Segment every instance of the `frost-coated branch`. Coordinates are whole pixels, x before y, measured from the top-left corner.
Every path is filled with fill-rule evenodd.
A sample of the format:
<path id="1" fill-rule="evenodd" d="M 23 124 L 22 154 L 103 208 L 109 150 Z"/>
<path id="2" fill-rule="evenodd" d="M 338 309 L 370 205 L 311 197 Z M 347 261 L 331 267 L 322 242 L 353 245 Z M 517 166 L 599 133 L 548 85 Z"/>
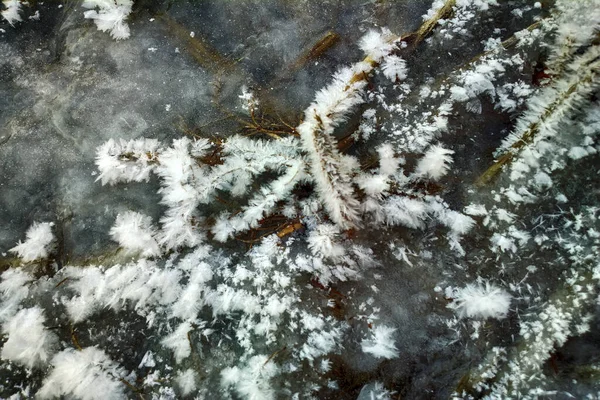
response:
<path id="1" fill-rule="evenodd" d="M 96 164 L 100 173 L 96 181 L 101 181 L 102 185 L 108 184 L 112 185 L 122 182 L 126 183 L 131 182 L 135 182 L 148 181 L 151 173 L 154 169 L 158 161 L 157 156 L 157 152 L 159 148 L 159 142 L 154 139 L 146 139 L 142 138 L 128 141 L 122 139 L 118 141 L 110 139 L 97 149 L 96 160 Z"/>
<path id="2" fill-rule="evenodd" d="M 182 138 L 173 141 L 172 147 L 162 151 L 158 157 L 158 164 L 156 171 L 164 186 L 158 191 L 162 196 L 162 203 L 168 206 L 168 210 L 161 219 L 162 228 L 158 235 L 158 243 L 168 249 L 172 249 L 183 245 L 192 247 L 198 245 L 204 237 L 197 227 L 197 207 L 199 203 L 195 183 L 196 179 L 206 173 L 204 167 L 200 167 L 191 155 L 202 157 L 210 146 L 209 141 L 204 139 L 193 142 L 186 138 Z"/>
<path id="3" fill-rule="evenodd" d="M 243 211 L 230 219 L 228 213 L 222 214 L 217 220 L 212 230 L 215 239 L 219 241 L 225 241 L 236 233 L 259 227 L 259 221 L 268 216 L 272 215 L 278 202 L 285 200 L 292 190 L 299 182 L 308 178 L 304 171 L 304 163 L 301 158 L 300 160 L 289 161 L 289 164 L 285 166 L 287 170 L 284 174 L 265 187 L 261 188 L 259 192 L 252 197 L 248 203 L 242 210 Z"/>
<path id="4" fill-rule="evenodd" d="M 506 139 L 501 148 L 510 151 L 520 148 L 524 144 L 528 144 L 535 140 L 538 141 L 557 134 L 557 124 L 576 110 L 578 105 L 585 101 L 600 85 L 597 78 L 600 71 L 600 46 L 593 46 L 586 53 L 578 57 L 569 65 L 567 75 L 550 86 L 541 91 L 539 95 L 529 101 L 529 108 L 516 124 L 515 131 Z"/>
<path id="5" fill-rule="evenodd" d="M 202 156 L 211 145 L 206 139 L 191 143 L 187 138 L 174 141 L 172 147 L 164 149 L 155 141 L 147 139 L 118 142 L 111 140 L 98 149 L 97 162 L 103 184 L 147 180 L 151 171 L 161 177 L 163 202 L 169 207 L 161 221 L 162 229 L 156 236 L 159 244 L 167 249 L 198 244 L 203 239 L 199 228 L 202 218 L 197 209 L 198 205 L 213 202 L 219 192 L 228 192 L 235 197 L 246 196 L 252 180 L 265 173 L 274 173 L 279 176 L 258 190 L 240 210 L 229 210 L 218 216 L 211 230 L 215 240 L 225 241 L 239 233 L 257 228 L 264 219 L 274 215 L 283 204 L 287 203 L 281 213 L 292 218 L 323 218 L 318 214 L 320 202 L 331 221 L 343 230 L 358 226 L 363 216 L 370 213 L 377 222 L 385 221 L 391 225 L 401 224 L 413 228 L 424 228 L 426 216 L 433 216 L 456 233 L 453 240 L 473 226 L 470 217 L 459 218 L 428 201 L 413 200 L 399 195 L 409 181 L 427 179 L 439 180 L 450 169 L 452 151 L 439 145 L 430 146 L 411 177 L 398 170 L 402 159 L 395 157 L 393 146 L 385 145 L 380 148 L 381 164 L 378 172 L 361 173 L 357 158 L 340 153 L 334 131 L 358 105 L 364 102 L 368 76 L 380 65 L 385 76 L 395 82 L 406 77 L 406 62 L 393 53 L 400 38 L 386 29 L 368 32 L 360 41 L 360 48 L 367 54 L 364 60 L 335 73 L 332 82 L 317 93 L 313 102 L 305 111 L 304 121 L 295 129 L 301 139 L 291 136 L 270 140 L 252 139 L 236 134 L 218 144 L 219 160 L 215 163 L 202 164 Z M 298 204 L 302 212 L 293 204 L 293 190 L 301 183 L 313 183 L 315 193 Z"/>
<path id="6" fill-rule="evenodd" d="M 197 182 L 200 203 L 207 203 L 213 200 L 216 189 L 228 191 L 234 196 L 244 195 L 248 189 L 248 183 L 250 179 L 268 170 L 277 171 L 284 168 L 293 160 L 299 158 L 297 138 L 287 137 L 277 141 L 252 140 L 239 135 L 235 135 L 225 140 L 222 146 L 223 163 L 214 167 L 205 177 L 200 177 Z"/>
<path id="7" fill-rule="evenodd" d="M 318 93 L 314 101 L 305 112 L 305 120 L 295 129 L 300 133 L 303 149 L 308 153 L 310 168 L 320 199 L 333 222 L 344 228 L 349 228 L 357 225 L 359 221 L 359 202 L 355 197 L 352 185 L 353 170 L 356 166 L 354 159 L 339 152 L 333 133 L 336 126 L 345 119 L 355 106 L 364 102 L 362 95 L 367 83 L 367 77 L 380 62 L 394 50 L 396 41 L 400 38 L 393 36 L 387 29 L 380 32 L 371 31 L 365 35 L 361 41 L 361 48 L 368 54 L 364 61 L 355 64 L 351 67 L 342 69 L 335 74 L 332 82 Z"/>
<path id="8" fill-rule="evenodd" d="M 450 169 L 452 150 L 426 142 L 421 150 L 424 154 L 413 173 L 407 176 L 400 166 L 405 160 L 396 156 L 392 145 L 383 145 L 380 149 L 380 169 L 361 173 L 357 159 L 340 152 L 334 131 L 356 106 L 364 102 L 368 76 L 381 64 L 383 75 L 395 83 L 406 78 L 406 62 L 393 53 L 400 38 L 385 29 L 369 32 L 360 40 L 360 48 L 367 54 L 364 60 L 335 73 L 332 82 L 316 94 L 314 102 L 306 109 L 304 120 L 295 130 L 301 137 L 282 137 L 275 140 L 258 140 L 238 135 L 231 136 L 214 146 L 207 140 L 190 141 L 186 139 L 175 140 L 171 147 L 163 148 L 155 141 L 147 139 L 117 142 L 109 141 L 98 149 L 97 162 L 103 184 L 147 180 L 151 172 L 160 176 L 162 201 L 168 208 L 161 221 L 161 230 L 154 234 L 149 223 L 128 225 L 117 224 L 114 229 L 115 237 L 123 247 L 140 247 L 138 238 L 132 241 L 116 234 L 132 228 L 151 243 L 153 238 L 164 250 L 184 246 L 194 247 L 204 239 L 203 217 L 197 206 L 217 200 L 219 192 L 227 192 L 234 197 L 246 196 L 252 180 L 264 174 L 277 174 L 275 178 L 251 195 L 246 205 L 237 210 L 228 210 L 219 215 L 210 229 L 215 240 L 224 241 L 242 232 L 259 228 L 260 223 L 278 212 L 289 218 L 298 218 L 299 223 L 307 224 L 311 218 L 322 219 L 320 204 L 330 219 L 341 231 L 358 226 L 363 216 L 370 215 L 375 222 L 421 229 L 432 219 L 449 228 L 448 239 L 452 247 L 462 250 L 458 242 L 475 224 L 473 219 L 451 209 L 439 199 L 429 198 L 410 188 L 408 184 L 426 180 L 439 180 Z M 298 202 L 292 191 L 301 183 L 314 184 L 314 193 Z M 344 266 L 336 266 L 331 275 L 343 279 L 357 272 Z M 202 158 L 210 147 L 215 148 L 219 158 L 205 163 Z M 344 258 L 315 254 L 331 261 Z"/>
<path id="9" fill-rule="evenodd" d="M 530 99 L 528 103 L 528 108 L 516 123 L 514 130 L 504 141 L 498 151 L 501 155 L 493 165 L 479 177 L 476 183 L 480 186 L 491 181 L 505 165 L 509 163 L 523 149 L 557 135 L 559 124 L 568 119 L 581 108 L 582 104 L 588 103 L 590 97 L 600 86 L 598 78 L 600 71 L 600 46 L 596 45 L 588 48 L 584 54 L 575 58 L 561 77 L 548 86 L 540 90 L 538 94 Z"/>

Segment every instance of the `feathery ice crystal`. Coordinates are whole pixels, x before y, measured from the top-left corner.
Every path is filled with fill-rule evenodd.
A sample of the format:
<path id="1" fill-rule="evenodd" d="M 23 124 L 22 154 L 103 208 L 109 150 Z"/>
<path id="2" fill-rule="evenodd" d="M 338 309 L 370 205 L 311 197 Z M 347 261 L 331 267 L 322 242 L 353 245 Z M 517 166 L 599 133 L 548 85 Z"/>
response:
<path id="1" fill-rule="evenodd" d="M 510 308 L 511 296 L 506 291 L 487 282 L 484 285 L 480 284 L 470 284 L 465 287 L 453 291 L 449 296 L 454 300 L 447 307 L 454 309 L 460 317 L 487 319 L 488 318 L 495 318 L 500 319 L 506 317 Z"/>
<path id="2" fill-rule="evenodd" d="M 20 0 L 3 0 L 2 5 L 3 3 L 4 9 L 1 13 L 2 17 L 13 27 L 15 22 L 23 21 L 19 13 L 22 6 Z"/>
<path id="3" fill-rule="evenodd" d="M 48 257 L 54 245 L 55 238 L 52 232 L 53 223 L 43 222 L 45 223 L 38 223 L 36 222 L 30 227 L 26 233 L 26 239 L 24 242 L 20 242 L 9 251 L 17 254 L 24 262 L 28 262 Z"/>
<path id="4" fill-rule="evenodd" d="M 84 0 L 81 6 L 90 10 L 84 12 L 85 19 L 93 19 L 99 31 L 108 32 L 114 39 L 119 40 L 129 38 L 130 34 L 130 30 L 126 20 L 132 10 L 133 0 Z"/>

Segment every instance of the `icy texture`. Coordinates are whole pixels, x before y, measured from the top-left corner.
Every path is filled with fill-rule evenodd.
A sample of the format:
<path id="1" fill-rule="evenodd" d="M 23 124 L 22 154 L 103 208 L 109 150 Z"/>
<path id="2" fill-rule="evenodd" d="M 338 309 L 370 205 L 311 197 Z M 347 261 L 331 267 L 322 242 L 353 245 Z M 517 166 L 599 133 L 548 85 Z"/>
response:
<path id="1" fill-rule="evenodd" d="M 150 217 L 136 212 L 127 212 L 118 215 L 114 225 L 110 231 L 111 237 L 116 241 L 129 253 L 138 253 L 143 257 L 158 256 L 160 252 L 158 244 L 154 238 L 155 231 Z"/>
<path id="2" fill-rule="evenodd" d="M 368 353 L 376 357 L 384 358 L 388 359 L 397 358 L 399 354 L 394 342 L 393 335 L 396 330 L 386 326 L 378 326 L 373 329 L 372 338 L 369 338 L 362 341 L 361 345 L 363 352 Z"/>
<path id="3" fill-rule="evenodd" d="M 35 2 L 21 7 L 21 23 L 0 22 L 1 67 L 0 216 L 5 224 L 0 237 L 3 252 L 15 246 L 35 221 L 51 221 L 55 247 L 42 246 L 47 255 L 26 261 L 3 255 L 0 288 L 0 321 L 5 332 L 0 369 L 0 396 L 17 397 L 206 398 L 524 398 L 592 396 L 600 390 L 594 372 L 598 349 L 597 306 L 599 229 L 597 175 L 600 116 L 598 101 L 598 1 L 506 2 L 475 0 L 404 2 L 146 2 L 139 0 L 127 17 L 130 38 L 117 41 L 92 26 L 78 5 Z M 104 28 L 122 33 L 124 12 L 118 11 Z M 101 18 L 102 6 L 88 15 Z"/>

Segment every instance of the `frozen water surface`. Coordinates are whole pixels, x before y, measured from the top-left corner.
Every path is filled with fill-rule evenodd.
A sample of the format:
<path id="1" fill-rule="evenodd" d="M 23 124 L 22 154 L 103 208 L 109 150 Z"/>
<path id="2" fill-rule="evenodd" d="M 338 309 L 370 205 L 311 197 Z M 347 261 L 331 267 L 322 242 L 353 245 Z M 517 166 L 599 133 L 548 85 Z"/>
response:
<path id="1" fill-rule="evenodd" d="M 598 294 L 600 230 L 598 209 L 599 60 L 600 5 L 599 0 L 498 2 L 493 0 L 421 1 L 168 1 L 130 0 L 31 2 L 6 0 L 0 24 L 0 306 L 1 339 L 0 398 L 47 398 L 350 399 L 599 398 Z"/>
<path id="2" fill-rule="evenodd" d="M 404 31 L 413 29 L 428 6 L 427 2 L 399 4 L 390 15 L 382 11 L 390 5 L 371 7 L 367 4 L 345 4 L 313 2 L 239 2 L 229 5 L 210 1 L 200 6 L 185 2 L 143 2 L 134 8 L 132 23 L 136 28 L 129 40 L 117 42 L 83 22 L 82 10 L 76 2 L 41 4 L 35 8 L 43 17 L 15 30 L 7 24 L 2 35 L 2 152 L 2 220 L 5 224 L 0 241 L 3 249 L 16 242 L 25 228 L 35 219 L 64 219 L 69 250 L 76 257 L 106 246 L 106 232 L 119 209 L 142 208 L 157 216 L 156 198 L 149 186 L 129 187 L 125 193 L 95 184 L 93 160 L 95 148 L 109 138 L 149 137 L 167 140 L 182 134 L 179 126 L 201 129 L 209 135 L 225 135 L 234 130 L 236 125 L 214 122 L 225 116 L 213 104 L 217 95 L 228 109 L 236 110 L 241 86 L 252 85 L 267 102 L 289 118 L 296 118 L 337 67 L 354 61 L 360 54 L 354 44 L 366 29 L 376 24 Z M 329 31 L 336 35 L 322 56 L 308 62 L 303 61 L 313 45 L 326 36 Z M 25 7 L 26 16 L 34 10 Z"/>

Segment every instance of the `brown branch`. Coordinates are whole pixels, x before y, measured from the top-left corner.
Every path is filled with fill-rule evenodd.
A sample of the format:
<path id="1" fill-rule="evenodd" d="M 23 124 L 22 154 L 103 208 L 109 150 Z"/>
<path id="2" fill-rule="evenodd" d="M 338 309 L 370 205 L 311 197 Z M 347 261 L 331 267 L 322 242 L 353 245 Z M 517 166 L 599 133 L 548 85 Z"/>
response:
<path id="1" fill-rule="evenodd" d="M 70 279 L 71 278 L 67 277 L 63 279 L 55 285 L 55 289 L 59 287 Z"/>
<path id="2" fill-rule="evenodd" d="M 263 367 L 276 356 L 281 353 L 287 350 L 287 346 L 282 347 L 284 348 L 278 350 L 271 354 L 265 362 L 264 361 Z"/>
<path id="3" fill-rule="evenodd" d="M 75 332 L 75 329 L 73 325 L 71 323 L 70 327 L 71 337 L 72 342 L 77 349 L 77 350 L 81 351 L 83 349 L 79 342 Z"/>
<path id="4" fill-rule="evenodd" d="M 158 14 L 157 19 L 166 26 L 166 32 L 180 41 L 185 45 L 184 49 L 187 50 L 188 54 L 201 66 L 213 72 L 217 73 L 224 70 L 231 70 L 236 63 L 223 56 L 214 48 L 207 43 L 207 41 L 198 35 L 191 37 L 189 29 L 180 24 L 175 20 L 166 14 Z"/>
<path id="5" fill-rule="evenodd" d="M 280 225 L 274 229 L 272 229 L 265 233 L 255 238 L 254 236 L 255 234 L 255 230 L 250 230 L 251 239 L 244 239 L 237 237 L 235 239 L 239 241 L 248 244 L 254 244 L 258 242 L 262 239 L 276 232 L 280 229 L 286 225 L 287 224 L 282 224 Z"/>
<path id="6" fill-rule="evenodd" d="M 299 220 L 295 220 L 295 221 L 290 222 L 277 232 L 277 236 L 280 238 L 283 238 L 303 228 L 304 228 L 304 226 Z"/>
<path id="7" fill-rule="evenodd" d="M 295 127 L 292 127 L 288 124 L 282 121 L 283 126 L 267 118 L 263 115 L 257 116 L 253 106 L 250 110 L 250 121 L 241 120 L 244 130 L 250 131 L 245 136 L 250 136 L 258 134 L 264 134 L 276 140 L 280 139 L 283 136 L 287 136 L 291 135 L 298 136 L 298 134 Z"/>
<path id="8" fill-rule="evenodd" d="M 287 77 L 294 74 L 308 63 L 317 59 L 323 55 L 328 50 L 336 44 L 337 44 L 340 38 L 339 35 L 332 31 L 330 31 L 316 41 L 317 42 L 290 64 L 281 71 L 273 81 L 268 83 L 267 85 L 273 86 L 279 83 Z"/>
<path id="9" fill-rule="evenodd" d="M 445 19 L 453 13 L 453 9 L 456 3 L 456 0 L 447 0 L 445 4 L 441 7 L 431 19 L 427 20 L 420 26 L 418 30 L 408 35 L 407 36 L 407 40 L 412 42 L 412 46 L 415 47 L 429 35 L 433 30 L 441 19 Z"/>
<path id="10" fill-rule="evenodd" d="M 129 382 L 123 378 L 118 378 L 120 382 L 124 384 L 131 390 L 137 394 L 138 394 L 141 399 L 143 399 L 142 394 L 143 393 L 141 389 L 133 385 Z"/>

